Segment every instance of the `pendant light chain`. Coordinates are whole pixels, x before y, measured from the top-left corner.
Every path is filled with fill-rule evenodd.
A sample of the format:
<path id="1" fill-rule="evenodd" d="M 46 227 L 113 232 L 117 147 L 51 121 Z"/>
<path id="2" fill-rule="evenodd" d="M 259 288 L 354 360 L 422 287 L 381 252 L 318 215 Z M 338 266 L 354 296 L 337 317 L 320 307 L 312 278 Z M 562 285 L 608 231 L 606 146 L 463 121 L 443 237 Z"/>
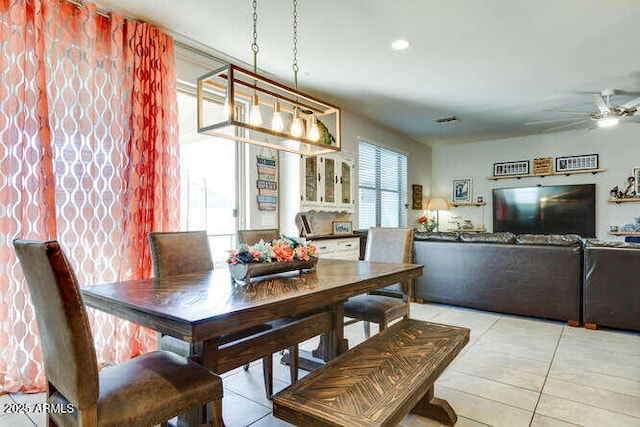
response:
<path id="1" fill-rule="evenodd" d="M 254 67 L 253 71 L 257 74 L 257 56 L 259 51 L 259 47 L 257 41 L 257 22 L 258 18 L 257 9 L 257 0 L 253 0 L 253 40 L 251 45 L 251 49 L 253 53 Z"/>
<path id="2" fill-rule="evenodd" d="M 298 22 L 297 18 L 298 18 L 297 8 L 298 0 L 293 0 L 293 66 L 292 66 L 294 73 L 294 78 L 295 88 L 298 89 L 298 75 L 299 67 L 297 61 L 297 52 L 298 54 L 297 45 L 297 40 L 298 42 L 297 36 Z"/>

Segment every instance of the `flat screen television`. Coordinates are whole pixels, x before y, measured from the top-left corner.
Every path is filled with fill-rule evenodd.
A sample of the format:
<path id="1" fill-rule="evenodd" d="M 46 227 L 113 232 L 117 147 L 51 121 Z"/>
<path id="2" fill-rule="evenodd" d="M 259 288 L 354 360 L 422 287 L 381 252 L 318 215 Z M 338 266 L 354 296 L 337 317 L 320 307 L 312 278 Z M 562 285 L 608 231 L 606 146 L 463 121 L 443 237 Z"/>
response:
<path id="1" fill-rule="evenodd" d="M 581 185 L 565 185 L 493 189 L 494 222 L 493 227 L 494 232 L 511 232 L 517 234 L 577 234 L 583 237 L 595 237 L 595 184 L 585 184 Z"/>

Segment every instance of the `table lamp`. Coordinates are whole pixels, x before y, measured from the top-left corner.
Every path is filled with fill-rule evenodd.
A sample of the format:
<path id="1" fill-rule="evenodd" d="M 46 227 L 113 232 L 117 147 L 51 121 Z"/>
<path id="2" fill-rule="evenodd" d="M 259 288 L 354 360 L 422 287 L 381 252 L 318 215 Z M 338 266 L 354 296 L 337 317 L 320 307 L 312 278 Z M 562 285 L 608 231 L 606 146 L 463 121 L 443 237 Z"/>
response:
<path id="1" fill-rule="evenodd" d="M 427 209 L 432 211 L 435 210 L 436 212 L 437 231 L 439 231 L 439 210 L 449 210 L 450 206 L 449 202 L 443 198 L 437 197 L 429 200 L 427 207 Z"/>

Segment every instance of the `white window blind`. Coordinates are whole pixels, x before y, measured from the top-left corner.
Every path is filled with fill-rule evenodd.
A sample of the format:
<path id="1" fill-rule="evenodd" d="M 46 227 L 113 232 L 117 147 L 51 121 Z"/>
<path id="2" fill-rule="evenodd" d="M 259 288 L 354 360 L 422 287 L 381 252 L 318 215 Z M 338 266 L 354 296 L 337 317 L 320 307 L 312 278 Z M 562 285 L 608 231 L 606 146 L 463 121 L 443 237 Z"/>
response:
<path id="1" fill-rule="evenodd" d="M 403 226 L 405 221 L 404 211 L 406 202 L 407 172 L 407 159 L 405 155 L 364 142 L 359 141 L 359 228 L 364 229 L 371 227 L 396 227 Z"/>

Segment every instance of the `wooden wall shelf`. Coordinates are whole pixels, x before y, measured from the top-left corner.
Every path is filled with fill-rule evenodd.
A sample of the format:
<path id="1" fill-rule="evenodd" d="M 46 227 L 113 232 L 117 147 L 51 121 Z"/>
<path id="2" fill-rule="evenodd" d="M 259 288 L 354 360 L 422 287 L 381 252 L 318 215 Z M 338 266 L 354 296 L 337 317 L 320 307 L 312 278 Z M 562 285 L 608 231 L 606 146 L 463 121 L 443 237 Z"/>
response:
<path id="1" fill-rule="evenodd" d="M 620 232 L 608 232 L 609 235 L 628 236 L 640 236 L 640 232 L 624 232 L 618 231 Z"/>
<path id="2" fill-rule="evenodd" d="M 453 203 L 452 201 L 451 206 L 455 207 L 466 206 L 477 206 L 477 207 L 486 205 L 486 202 L 459 202 Z"/>
<path id="3" fill-rule="evenodd" d="M 616 203 L 617 204 L 629 202 L 640 202 L 640 198 L 619 198 L 615 199 L 612 198 L 608 199 L 608 202 Z"/>
<path id="4" fill-rule="evenodd" d="M 487 177 L 488 180 L 492 180 L 496 181 L 500 179 L 514 179 L 529 178 L 533 178 L 537 177 L 542 178 L 546 176 L 559 176 L 563 175 L 567 176 L 575 174 L 583 174 L 588 173 L 595 174 L 600 173 L 606 171 L 606 169 L 594 169 L 590 170 L 569 171 L 563 172 L 555 172 L 544 174 L 527 174 L 517 175 L 495 176 L 491 176 Z"/>

